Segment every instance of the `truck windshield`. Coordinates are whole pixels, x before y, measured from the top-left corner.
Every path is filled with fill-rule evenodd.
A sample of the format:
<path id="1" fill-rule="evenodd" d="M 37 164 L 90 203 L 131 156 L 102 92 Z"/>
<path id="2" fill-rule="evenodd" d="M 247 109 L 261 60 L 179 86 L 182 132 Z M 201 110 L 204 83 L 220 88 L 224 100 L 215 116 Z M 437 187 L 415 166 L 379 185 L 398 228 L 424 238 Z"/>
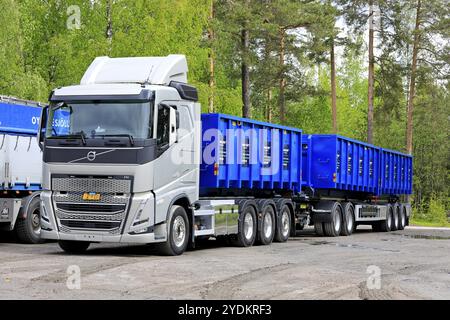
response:
<path id="1" fill-rule="evenodd" d="M 132 142 L 135 139 L 147 139 L 152 138 L 153 102 L 113 102 L 109 101 L 93 102 L 82 102 L 63 102 L 55 103 L 50 106 L 46 134 L 46 138 L 63 138 L 90 139 L 119 136 L 125 137 L 129 137 Z"/>

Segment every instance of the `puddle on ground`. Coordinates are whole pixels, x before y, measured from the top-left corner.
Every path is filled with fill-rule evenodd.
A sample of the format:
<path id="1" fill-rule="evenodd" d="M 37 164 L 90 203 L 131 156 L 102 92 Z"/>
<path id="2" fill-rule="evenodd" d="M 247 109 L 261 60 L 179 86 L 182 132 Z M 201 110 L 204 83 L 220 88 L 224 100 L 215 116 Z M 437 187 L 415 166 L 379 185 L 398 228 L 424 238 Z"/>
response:
<path id="1" fill-rule="evenodd" d="M 406 234 L 399 234 L 393 233 L 393 235 L 395 235 L 409 238 L 418 239 L 437 240 L 450 240 L 450 237 L 446 236 L 425 235 L 413 234 L 414 235 Z"/>

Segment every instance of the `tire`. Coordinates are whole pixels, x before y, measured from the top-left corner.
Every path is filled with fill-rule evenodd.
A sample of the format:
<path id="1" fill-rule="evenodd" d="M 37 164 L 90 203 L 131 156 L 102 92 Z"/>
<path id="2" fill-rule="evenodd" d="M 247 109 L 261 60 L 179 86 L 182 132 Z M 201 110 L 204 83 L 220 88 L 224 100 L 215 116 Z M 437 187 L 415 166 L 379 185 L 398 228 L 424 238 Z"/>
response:
<path id="1" fill-rule="evenodd" d="M 25 219 L 19 217 L 16 222 L 15 229 L 16 234 L 20 242 L 30 244 L 37 244 L 45 242 L 40 236 L 40 198 L 41 197 L 37 196 L 32 199 L 28 206 Z"/>
<path id="2" fill-rule="evenodd" d="M 189 238 L 190 234 L 189 221 L 185 210 L 182 206 L 175 205 L 171 207 L 171 218 L 168 227 L 167 237 L 167 241 L 161 243 L 157 243 L 156 246 L 157 252 L 161 255 L 170 256 L 174 256 L 183 254 L 186 250 L 188 246 Z"/>
<path id="3" fill-rule="evenodd" d="M 247 247 L 252 246 L 255 242 L 257 234 L 257 221 L 256 212 L 253 206 L 249 205 L 244 205 L 239 218 L 238 227 L 238 232 L 233 240 L 233 244 L 239 247 Z"/>
<path id="4" fill-rule="evenodd" d="M 66 252 L 72 254 L 84 254 L 90 245 L 90 242 L 80 241 L 71 241 L 62 240 L 58 241 L 58 243 L 61 249 L 62 249 Z"/>
<path id="5" fill-rule="evenodd" d="M 391 231 L 395 231 L 398 230 L 399 226 L 399 222 L 400 218 L 399 215 L 400 211 L 400 207 L 398 203 L 395 203 L 393 206 L 393 222 L 392 226 Z"/>
<path id="6" fill-rule="evenodd" d="M 355 225 L 356 225 L 355 221 L 354 208 L 353 204 L 350 202 L 346 202 L 343 206 L 343 224 L 341 230 L 340 235 L 344 236 L 348 236 L 352 234 L 355 229 Z"/>
<path id="7" fill-rule="evenodd" d="M 342 206 L 337 202 L 335 202 L 331 210 L 331 221 L 329 222 L 325 222 L 323 223 L 325 235 L 329 237 L 335 237 L 339 236 L 342 228 L 343 223 Z"/>
<path id="8" fill-rule="evenodd" d="M 324 232 L 323 223 L 321 222 L 315 222 L 314 225 L 315 233 L 319 236 L 324 236 Z"/>
<path id="9" fill-rule="evenodd" d="M 277 242 L 285 242 L 288 240 L 291 230 L 291 211 L 288 205 L 283 205 L 279 213 L 274 240 Z"/>
<path id="10" fill-rule="evenodd" d="M 275 208 L 271 205 L 267 205 L 263 207 L 261 215 L 261 221 L 259 225 L 258 232 L 257 240 L 256 242 L 261 245 L 267 245 L 271 244 L 274 238 L 275 232 L 276 223 L 275 218 Z"/>
<path id="11" fill-rule="evenodd" d="M 399 223 L 398 230 L 404 230 L 405 227 L 407 222 L 406 219 L 406 209 L 404 205 L 400 205 L 399 214 Z"/>
<path id="12" fill-rule="evenodd" d="M 378 223 L 379 225 L 379 231 L 384 232 L 389 232 L 392 230 L 393 218 L 393 206 L 390 204 L 388 204 L 387 209 L 386 219 Z"/>

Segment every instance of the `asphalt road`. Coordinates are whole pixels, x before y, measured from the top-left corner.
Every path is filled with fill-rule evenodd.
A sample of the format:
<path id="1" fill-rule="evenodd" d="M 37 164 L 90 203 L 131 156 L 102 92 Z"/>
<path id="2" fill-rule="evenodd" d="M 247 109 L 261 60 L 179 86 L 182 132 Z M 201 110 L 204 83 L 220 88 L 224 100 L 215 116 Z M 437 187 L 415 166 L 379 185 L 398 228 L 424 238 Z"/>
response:
<path id="1" fill-rule="evenodd" d="M 210 240 L 199 248 L 177 257 L 167 257 L 157 256 L 151 246 L 132 246 L 105 244 L 94 244 L 85 255 L 77 256 L 63 253 L 55 242 L 38 245 L 20 245 L 3 236 L 0 243 L 0 299 L 450 299 L 450 229 L 413 228 L 389 233 L 374 233 L 367 227 L 359 227 L 356 233 L 349 237 L 326 238 L 315 236 L 311 229 L 303 231 L 285 243 L 275 243 L 269 246 L 256 246 L 249 248 L 239 248 L 221 245 L 214 240 Z"/>

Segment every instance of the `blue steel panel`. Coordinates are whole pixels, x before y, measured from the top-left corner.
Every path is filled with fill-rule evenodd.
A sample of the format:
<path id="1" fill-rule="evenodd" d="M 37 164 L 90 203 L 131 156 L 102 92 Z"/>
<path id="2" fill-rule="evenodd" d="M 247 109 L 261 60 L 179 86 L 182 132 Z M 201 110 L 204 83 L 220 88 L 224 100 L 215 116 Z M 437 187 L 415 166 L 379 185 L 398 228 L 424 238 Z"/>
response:
<path id="1" fill-rule="evenodd" d="M 8 133 L 19 134 L 36 135 L 38 130 L 40 116 L 41 114 L 41 107 L 37 106 L 23 105 L 19 104 L 9 103 L 0 102 L 0 132 L 4 132 Z"/>
<path id="2" fill-rule="evenodd" d="M 202 114 L 202 162 L 200 166 L 200 191 L 202 195 L 216 188 L 261 189 L 279 189 L 297 192 L 301 190 L 302 159 L 301 152 L 302 139 L 301 135 L 302 131 L 298 129 L 237 117 L 221 114 Z"/>
<path id="3" fill-rule="evenodd" d="M 380 166 L 382 171 L 381 180 L 381 194 L 386 195 L 412 194 L 412 156 L 408 155 L 392 150 L 381 148 L 381 162 Z"/>
<path id="4" fill-rule="evenodd" d="M 334 189 L 348 191 L 354 191 L 365 192 L 376 195 L 380 194 L 378 185 L 379 169 L 378 165 L 380 153 L 380 148 L 363 142 L 337 135 L 311 135 L 311 165 L 310 167 L 311 187 L 321 189 Z M 308 174 L 303 175 L 308 177 Z"/>

